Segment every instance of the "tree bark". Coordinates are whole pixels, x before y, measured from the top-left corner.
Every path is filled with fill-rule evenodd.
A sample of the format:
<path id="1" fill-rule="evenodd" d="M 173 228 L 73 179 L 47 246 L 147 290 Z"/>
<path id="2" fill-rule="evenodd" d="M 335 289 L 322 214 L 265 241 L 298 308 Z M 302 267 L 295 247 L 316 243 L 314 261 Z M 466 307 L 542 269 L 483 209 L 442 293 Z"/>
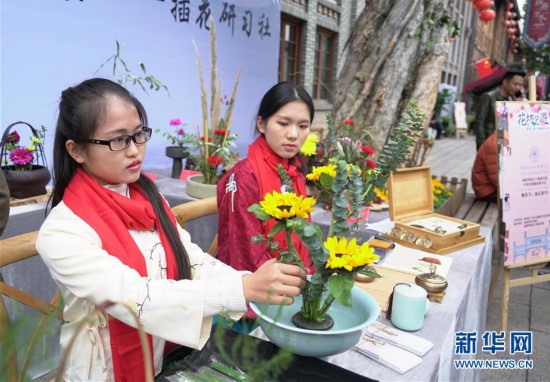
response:
<path id="1" fill-rule="evenodd" d="M 449 6 L 449 0 L 367 0 L 365 8 L 356 21 L 344 51 L 346 59 L 338 78 L 336 90 L 333 94 L 333 113 L 336 128 L 340 127 L 344 119 L 353 119 L 356 130 L 368 128 L 373 140 L 374 146 L 379 149 L 383 146 L 400 116 L 407 106 L 410 98 L 416 98 L 419 109 L 427 115 L 426 128 L 435 103 L 442 67 L 447 57 L 450 45 L 446 23 L 441 23 Z"/>

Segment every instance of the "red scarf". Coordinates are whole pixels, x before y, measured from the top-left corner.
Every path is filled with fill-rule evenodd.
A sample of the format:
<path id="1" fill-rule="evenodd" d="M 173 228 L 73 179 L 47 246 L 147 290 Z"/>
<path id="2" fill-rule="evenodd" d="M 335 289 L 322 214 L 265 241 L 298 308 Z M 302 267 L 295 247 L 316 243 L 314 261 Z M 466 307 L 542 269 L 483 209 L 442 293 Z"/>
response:
<path id="1" fill-rule="evenodd" d="M 161 226 L 151 203 L 136 184 L 129 184 L 130 198 L 124 196 L 101 186 L 83 170 L 79 167 L 64 193 L 63 200 L 68 207 L 94 229 L 102 241 L 102 248 L 111 255 L 116 257 L 124 264 L 136 270 L 143 277 L 148 276 L 144 256 L 131 236 L 128 230 L 150 230 L 156 227 L 166 254 L 167 270 L 167 278 L 172 279 L 178 279 L 176 259 L 167 237 Z M 127 325 L 116 319 L 110 319 L 109 324 L 109 329 L 114 372 L 116 381 L 144 381 L 145 374 L 142 351 L 137 329 Z M 176 221 L 165 201 L 163 205 L 175 227 Z M 150 349 L 152 354 L 152 341 L 151 336 L 147 335 Z"/>
<path id="2" fill-rule="evenodd" d="M 282 181 L 277 168 L 278 163 L 283 166 L 292 181 L 292 186 L 297 194 L 306 197 L 305 179 L 298 166 L 299 161 L 296 157 L 288 161 L 277 155 L 270 147 L 263 135 L 253 142 L 249 147 L 247 160 L 249 161 L 252 167 L 259 185 L 259 200 L 263 200 L 266 194 L 274 191 L 281 192 Z M 307 269 L 312 267 L 308 249 L 293 232 L 292 241 Z M 287 248 L 286 238 L 283 230 L 274 236 L 274 240 L 278 242 L 283 247 Z M 267 235 L 276 223 L 275 219 L 270 219 L 263 228 L 263 234 Z"/>

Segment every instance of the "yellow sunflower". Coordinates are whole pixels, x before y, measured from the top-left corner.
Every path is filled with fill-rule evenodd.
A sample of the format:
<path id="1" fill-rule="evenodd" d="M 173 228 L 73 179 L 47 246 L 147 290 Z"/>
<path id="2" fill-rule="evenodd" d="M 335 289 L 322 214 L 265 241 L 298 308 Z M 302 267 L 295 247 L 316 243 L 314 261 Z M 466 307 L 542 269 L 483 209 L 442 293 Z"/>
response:
<path id="1" fill-rule="evenodd" d="M 309 214 L 314 210 L 313 205 L 316 203 L 314 198 L 299 196 L 294 193 L 286 193 L 282 194 L 274 190 L 272 194 L 268 193 L 265 195 L 264 200 L 260 202 L 263 211 L 272 217 L 279 220 L 282 219 L 287 219 L 296 217 L 307 218 Z"/>
<path id="2" fill-rule="evenodd" d="M 321 174 L 324 173 L 334 178 L 336 177 L 336 165 L 332 164 L 330 164 L 326 166 L 322 166 L 318 167 L 314 166 L 311 173 L 306 175 L 306 179 L 314 181 L 319 181 Z"/>
<path id="3" fill-rule="evenodd" d="M 371 263 L 380 257 L 374 254 L 374 249 L 367 243 L 363 243 L 361 246 L 357 245 L 355 237 L 348 242 L 345 236 L 339 239 L 336 237 L 330 237 L 325 241 L 324 245 L 327 250 L 329 250 L 330 255 L 325 267 L 331 269 L 339 269 L 343 268 L 349 271 L 353 271 L 355 269 Z"/>
<path id="4" fill-rule="evenodd" d="M 310 133 L 307 137 L 303 145 L 300 150 L 301 153 L 306 156 L 311 156 L 315 154 L 316 154 L 317 148 L 318 139 L 318 135 L 314 133 Z"/>
<path id="5" fill-rule="evenodd" d="M 376 187 L 374 190 L 376 196 L 385 201 L 389 201 L 389 197 L 388 190 L 383 190 L 379 188 Z"/>

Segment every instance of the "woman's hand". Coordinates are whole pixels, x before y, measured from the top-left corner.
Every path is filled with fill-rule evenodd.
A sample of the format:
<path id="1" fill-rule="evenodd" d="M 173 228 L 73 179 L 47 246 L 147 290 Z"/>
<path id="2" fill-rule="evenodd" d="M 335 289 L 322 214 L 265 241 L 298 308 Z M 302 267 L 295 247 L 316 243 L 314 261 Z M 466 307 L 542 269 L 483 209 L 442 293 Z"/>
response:
<path id="1" fill-rule="evenodd" d="M 306 272 L 297 265 L 293 265 L 281 263 L 275 259 L 271 259 L 258 268 L 254 273 L 243 276 L 243 284 L 244 296 L 247 301 L 262 303 L 290 305 L 293 301 L 292 296 L 298 296 L 305 285 Z"/>

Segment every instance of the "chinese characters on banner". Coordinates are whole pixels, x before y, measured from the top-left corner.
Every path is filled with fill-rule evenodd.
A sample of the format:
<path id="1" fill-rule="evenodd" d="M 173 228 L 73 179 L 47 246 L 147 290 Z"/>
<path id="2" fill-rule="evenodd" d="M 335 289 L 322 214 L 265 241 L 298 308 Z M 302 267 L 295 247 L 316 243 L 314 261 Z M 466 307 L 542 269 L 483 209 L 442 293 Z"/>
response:
<path id="1" fill-rule="evenodd" d="M 505 266 L 524 263 L 535 263 L 547 257 L 550 262 L 550 104 L 537 102 L 496 102 L 496 114 L 499 138 L 499 174 L 500 206 L 502 214 L 502 226 L 504 237 L 504 254 Z"/>
<path id="2" fill-rule="evenodd" d="M 237 33 L 241 33 L 245 35 L 249 38 L 254 35 L 258 36 L 262 39 L 272 37 L 269 17 L 260 10 L 255 11 L 251 9 L 236 9 L 235 2 L 225 1 L 221 2 L 222 6 L 218 14 L 214 14 L 211 4 L 213 0 L 156 0 L 172 4 L 169 10 L 175 22 L 191 24 L 189 23 L 194 23 L 201 29 L 209 30 L 210 18 L 213 18 L 216 24 L 221 26 L 219 31 L 223 31 L 222 27 L 226 27 L 233 37 Z"/>
<path id="3" fill-rule="evenodd" d="M 533 48 L 539 48 L 541 47 L 550 40 L 550 0 L 528 0 L 528 4 L 527 9 L 523 34 L 523 40 Z"/>

